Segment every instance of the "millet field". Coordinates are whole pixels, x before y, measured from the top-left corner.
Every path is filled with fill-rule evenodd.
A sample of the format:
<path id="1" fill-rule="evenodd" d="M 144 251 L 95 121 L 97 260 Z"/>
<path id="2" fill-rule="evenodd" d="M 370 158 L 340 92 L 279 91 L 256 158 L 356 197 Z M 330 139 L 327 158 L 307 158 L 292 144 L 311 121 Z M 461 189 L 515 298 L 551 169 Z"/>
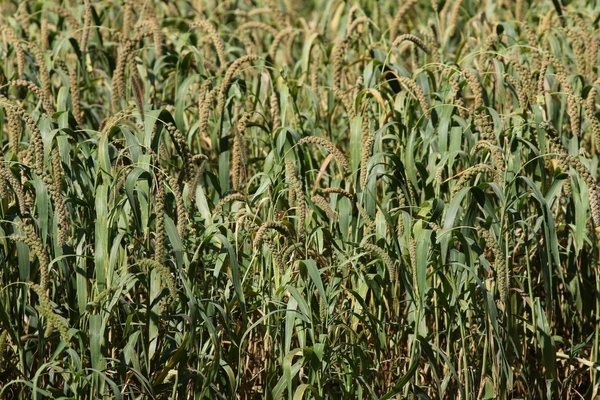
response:
<path id="1" fill-rule="evenodd" d="M 53 399 L 245 399 L 593 399 L 600 395 L 600 124 L 599 4 L 593 0 L 349 0 L 118 0 L 6 0 L 0 4 L 0 399 Z"/>

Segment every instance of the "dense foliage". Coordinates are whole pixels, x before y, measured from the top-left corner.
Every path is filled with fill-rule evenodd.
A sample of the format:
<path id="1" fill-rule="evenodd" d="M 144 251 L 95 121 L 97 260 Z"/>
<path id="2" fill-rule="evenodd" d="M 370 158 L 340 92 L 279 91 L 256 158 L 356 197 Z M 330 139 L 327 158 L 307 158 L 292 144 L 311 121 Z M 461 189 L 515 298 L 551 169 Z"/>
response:
<path id="1" fill-rule="evenodd" d="M 373 399 L 594 398 L 600 390 L 600 262 L 599 258 L 600 190 L 596 183 L 600 144 L 598 57 L 599 34 L 596 2 L 456 0 L 434 1 L 314 0 L 310 2 L 255 0 L 38 1 L 1 2 L 0 119 L 0 399 Z"/>

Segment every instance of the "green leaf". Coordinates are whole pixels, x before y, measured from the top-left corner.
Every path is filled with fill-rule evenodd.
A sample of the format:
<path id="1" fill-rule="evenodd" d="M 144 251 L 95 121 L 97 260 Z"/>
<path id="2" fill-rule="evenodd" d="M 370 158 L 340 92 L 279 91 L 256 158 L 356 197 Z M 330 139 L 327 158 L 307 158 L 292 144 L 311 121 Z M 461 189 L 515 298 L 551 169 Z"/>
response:
<path id="1" fill-rule="evenodd" d="M 415 374 L 419 365 L 420 357 L 420 351 L 412 359 L 407 372 L 394 386 L 391 390 L 378 400 L 386 400 L 390 399 L 395 395 L 401 392 L 405 385 L 409 383 L 409 382 Z"/>
<path id="2" fill-rule="evenodd" d="M 105 185 L 100 185 L 96 191 L 96 197 L 95 206 L 96 212 L 95 235 L 95 245 L 94 250 L 95 268 L 97 291 L 101 292 L 107 288 L 107 278 L 109 255 L 108 204 L 108 187 Z"/>

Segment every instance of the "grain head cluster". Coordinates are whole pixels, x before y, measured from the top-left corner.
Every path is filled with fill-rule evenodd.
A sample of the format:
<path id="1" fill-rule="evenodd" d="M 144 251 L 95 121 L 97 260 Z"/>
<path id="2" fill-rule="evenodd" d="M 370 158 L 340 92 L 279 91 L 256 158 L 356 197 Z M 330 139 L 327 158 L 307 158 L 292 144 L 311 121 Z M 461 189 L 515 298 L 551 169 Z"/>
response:
<path id="1" fill-rule="evenodd" d="M 391 399 L 594 398 L 600 395 L 600 188 L 597 182 L 600 145 L 598 4 L 592 0 L 555 1 L 521 0 L 353 0 L 251 0 L 137 1 L 12 0 L 0 5 L 0 399 Z"/>

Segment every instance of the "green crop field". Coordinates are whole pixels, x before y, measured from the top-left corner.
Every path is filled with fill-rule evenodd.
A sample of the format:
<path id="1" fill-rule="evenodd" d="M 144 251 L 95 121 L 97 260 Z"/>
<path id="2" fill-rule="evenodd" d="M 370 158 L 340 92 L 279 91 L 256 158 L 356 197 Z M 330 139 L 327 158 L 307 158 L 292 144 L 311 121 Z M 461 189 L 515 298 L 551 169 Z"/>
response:
<path id="1" fill-rule="evenodd" d="M 600 397 L 600 188 L 599 7 L 595 0 L 406 0 L 172 0 L 12 0 L 0 4 L 0 399 L 375 399 L 591 399 Z"/>

